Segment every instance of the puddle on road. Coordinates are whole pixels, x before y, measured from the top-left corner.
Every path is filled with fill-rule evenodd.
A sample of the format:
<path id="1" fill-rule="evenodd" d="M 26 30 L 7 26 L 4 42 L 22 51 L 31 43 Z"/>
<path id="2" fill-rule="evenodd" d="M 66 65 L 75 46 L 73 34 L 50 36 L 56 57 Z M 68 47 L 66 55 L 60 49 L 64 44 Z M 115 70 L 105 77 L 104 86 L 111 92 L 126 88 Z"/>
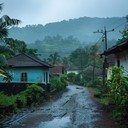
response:
<path id="1" fill-rule="evenodd" d="M 54 128 L 52 127 L 59 128 L 67 128 L 65 127 L 69 128 L 67 127 L 69 122 L 70 122 L 70 117 L 66 116 L 68 117 L 64 117 L 60 118 L 61 117 L 53 119 L 52 121 L 42 122 L 39 126 L 38 128 Z"/>

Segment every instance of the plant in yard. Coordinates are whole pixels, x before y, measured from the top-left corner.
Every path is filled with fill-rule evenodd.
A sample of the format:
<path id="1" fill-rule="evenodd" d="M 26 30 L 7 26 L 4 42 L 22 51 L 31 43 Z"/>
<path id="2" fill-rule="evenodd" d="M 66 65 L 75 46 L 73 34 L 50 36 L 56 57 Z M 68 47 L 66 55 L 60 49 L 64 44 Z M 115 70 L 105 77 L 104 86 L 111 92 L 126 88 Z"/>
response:
<path id="1" fill-rule="evenodd" d="M 71 82 L 75 82 L 76 74 L 74 73 L 69 73 L 67 76 L 68 80 Z"/>
<path id="2" fill-rule="evenodd" d="M 51 90 L 52 92 L 57 91 L 58 92 L 66 88 L 67 84 L 68 86 L 67 80 L 67 76 L 66 75 L 63 75 L 59 76 L 52 76 L 51 79 L 51 83 L 50 81 L 51 85 Z"/>
<path id="3" fill-rule="evenodd" d="M 36 101 L 38 98 L 42 96 L 45 91 L 44 89 L 36 84 L 31 84 L 33 85 L 28 85 L 26 91 L 25 89 L 26 96 L 30 96 L 32 99 L 32 101 Z"/>
<path id="4" fill-rule="evenodd" d="M 65 75 L 61 75 L 60 79 L 61 81 L 61 87 L 62 89 L 66 88 L 67 84 L 68 86 L 67 80 L 67 76 Z"/>
<path id="5" fill-rule="evenodd" d="M 128 78 L 125 73 L 125 76 L 124 73 L 124 69 L 120 67 L 116 67 L 116 66 L 112 68 L 112 74 L 110 80 L 109 79 L 107 83 L 109 90 L 108 94 L 111 100 L 111 103 L 115 105 L 114 116 L 115 118 L 120 119 L 128 118 Z"/>

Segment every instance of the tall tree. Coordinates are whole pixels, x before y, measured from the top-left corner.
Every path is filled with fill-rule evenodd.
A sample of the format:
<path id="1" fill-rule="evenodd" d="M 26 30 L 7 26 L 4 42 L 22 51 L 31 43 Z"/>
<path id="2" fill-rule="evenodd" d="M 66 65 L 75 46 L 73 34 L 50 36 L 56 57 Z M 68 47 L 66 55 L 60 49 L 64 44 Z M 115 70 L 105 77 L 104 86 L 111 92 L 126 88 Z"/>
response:
<path id="1" fill-rule="evenodd" d="M 53 65 L 57 65 L 60 64 L 61 60 L 61 59 L 58 53 L 56 51 L 54 54 L 50 54 L 49 59 L 48 57 L 48 62 Z"/>
<path id="2" fill-rule="evenodd" d="M 0 63 L 1 61 L 0 68 L 0 74 L 3 75 L 5 73 L 7 73 L 3 70 L 2 65 L 6 63 L 6 58 L 5 53 L 9 51 L 10 51 L 8 47 L 5 45 L 4 44 L 5 40 L 4 40 L 8 35 L 8 28 L 12 27 L 10 26 L 18 25 L 21 21 L 17 19 L 13 19 L 11 18 L 7 15 L 3 15 L 0 19 L 0 44 L 1 42 L 0 47 Z M 1 12 L 3 8 L 3 4 L 0 4 L 0 12 Z"/>
<path id="3" fill-rule="evenodd" d="M 92 65 L 92 79 L 94 83 L 95 75 L 95 68 L 97 64 L 100 60 L 99 57 L 100 59 L 99 52 L 100 45 L 96 43 L 97 44 L 92 45 L 90 48 L 89 60 L 89 64 Z"/>
<path id="4" fill-rule="evenodd" d="M 79 48 L 74 51 L 70 54 L 70 60 L 73 65 L 81 69 L 82 71 L 83 69 L 83 68 L 87 66 L 89 58 L 89 47 L 87 46 L 83 48 Z"/>
<path id="5" fill-rule="evenodd" d="M 16 40 L 15 40 L 11 38 L 5 38 L 5 41 L 7 45 L 12 51 L 10 54 L 6 53 L 6 55 L 8 58 L 17 54 L 18 53 L 27 53 L 33 56 L 38 58 L 39 54 L 38 55 L 38 50 L 33 48 L 28 48 L 25 42 L 24 41 Z"/>
<path id="6" fill-rule="evenodd" d="M 123 31 L 121 32 L 122 36 L 122 38 L 118 40 L 117 44 L 118 43 L 121 43 L 127 40 L 128 40 L 128 14 L 126 17 L 127 22 L 124 27 L 125 27 Z"/>

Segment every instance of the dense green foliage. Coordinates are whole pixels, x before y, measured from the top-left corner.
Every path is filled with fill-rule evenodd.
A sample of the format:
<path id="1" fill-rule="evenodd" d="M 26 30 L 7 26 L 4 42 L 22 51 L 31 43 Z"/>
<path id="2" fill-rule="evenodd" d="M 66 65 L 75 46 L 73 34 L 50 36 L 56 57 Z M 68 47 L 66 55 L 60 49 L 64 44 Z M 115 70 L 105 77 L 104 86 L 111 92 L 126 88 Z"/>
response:
<path id="1" fill-rule="evenodd" d="M 9 96 L 10 95 L 6 95 L 2 92 L 0 92 L 0 106 L 6 107 L 11 106 L 13 107 L 7 111 L 9 112 L 5 113 L 2 113 L 1 109 L 0 111 L 0 118 L 2 118 L 2 117 L 14 112 L 19 111 L 23 108 L 29 107 L 33 104 L 38 103 L 40 103 L 40 99 L 42 103 L 44 99 L 45 101 L 44 93 L 45 95 L 45 93 L 44 89 L 36 84 L 31 84 L 33 85 L 29 85 L 26 90 L 19 93 L 18 94 Z M 43 97 L 43 99 L 40 98 Z"/>
<path id="2" fill-rule="evenodd" d="M 124 73 L 124 69 L 122 68 L 116 67 L 116 66 L 112 68 L 112 73 L 110 81 L 109 79 L 108 82 L 109 96 L 111 100 L 110 101 L 111 103 L 115 105 L 114 112 L 114 117 L 118 119 L 128 119 L 128 77 L 125 71 L 125 75 Z"/>
<path id="3" fill-rule="evenodd" d="M 1 41 L 0 48 L 0 76 L 3 76 L 7 78 L 9 77 L 6 77 L 10 75 L 4 70 L 2 66 L 6 64 L 6 55 L 4 55 L 8 53 L 9 55 L 11 51 L 9 48 L 9 47 L 4 44 L 5 43 L 5 39 L 8 35 L 8 28 L 14 26 L 14 25 L 18 25 L 21 21 L 17 19 L 13 19 L 11 18 L 7 15 L 2 15 L 4 16 L 0 17 L 0 43 Z M 0 12 L 1 12 L 3 8 L 3 4 L 0 4 Z"/>
<path id="4" fill-rule="evenodd" d="M 45 91 L 43 88 L 35 84 L 31 84 L 33 85 L 27 86 L 26 92 L 25 90 L 26 96 L 31 96 L 32 100 L 34 101 L 38 100 L 39 97 L 42 96 Z"/>
<path id="5" fill-rule="evenodd" d="M 47 36 L 42 40 L 38 40 L 34 43 L 28 45 L 29 48 L 34 48 L 38 49 L 38 50 L 41 55 L 41 57 L 42 59 L 47 58 L 52 54 L 56 53 L 56 52 L 62 57 L 68 56 L 70 53 L 80 46 L 80 42 L 75 38 L 72 36 L 67 37 L 63 38 L 62 36 L 58 35 L 54 36 Z"/>
<path id="6" fill-rule="evenodd" d="M 126 17 L 127 22 L 124 27 L 124 28 L 121 32 L 122 36 L 123 37 L 118 40 L 118 43 L 121 43 L 127 40 L 128 40 L 128 14 Z"/>
<path id="7" fill-rule="evenodd" d="M 8 96 L 6 95 L 2 92 L 0 92 L 0 105 L 10 105 L 15 103 L 17 96 L 13 96 L 12 94 L 12 96 Z"/>
<path id="8" fill-rule="evenodd" d="M 26 43 L 23 41 L 17 40 L 10 38 L 5 38 L 5 42 L 8 47 L 11 51 L 12 52 L 8 53 L 5 54 L 7 58 L 13 57 L 15 55 L 19 53 L 26 53 L 35 57 L 38 57 L 39 56 L 38 51 L 37 49 L 33 48 L 28 48 Z"/>
<path id="9" fill-rule="evenodd" d="M 64 89 L 65 89 L 68 84 L 67 81 L 67 77 L 64 75 L 60 75 L 62 76 L 52 76 L 50 80 L 51 84 L 51 92 L 56 92 L 57 91 L 58 92 Z"/>
<path id="10" fill-rule="evenodd" d="M 54 65 L 54 66 L 59 64 L 60 62 L 61 64 L 61 58 L 57 52 L 54 53 L 49 55 L 49 56 L 47 60 L 49 64 Z"/>

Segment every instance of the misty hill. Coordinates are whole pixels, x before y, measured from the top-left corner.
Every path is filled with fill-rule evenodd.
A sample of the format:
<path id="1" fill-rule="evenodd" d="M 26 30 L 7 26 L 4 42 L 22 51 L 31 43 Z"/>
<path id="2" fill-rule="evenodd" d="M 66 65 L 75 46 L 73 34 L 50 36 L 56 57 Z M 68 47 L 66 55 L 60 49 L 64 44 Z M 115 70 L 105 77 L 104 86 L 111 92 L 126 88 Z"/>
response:
<path id="1" fill-rule="evenodd" d="M 11 28 L 9 32 L 10 37 L 20 40 L 25 41 L 28 45 L 29 48 L 34 48 L 38 49 L 39 54 L 41 54 L 41 58 L 44 59 L 44 58 L 48 58 L 50 54 L 52 54 L 56 52 L 58 52 L 61 57 L 63 57 L 68 56 L 71 52 L 75 50 L 79 47 L 83 47 L 87 45 L 88 44 L 92 44 L 97 43 L 97 41 L 102 44 L 101 46 L 102 48 L 100 49 L 104 49 L 104 43 L 102 42 L 102 38 L 101 38 L 103 34 L 101 33 L 94 34 L 93 32 L 97 31 L 99 28 L 99 30 L 103 30 L 105 25 L 107 29 L 108 30 L 112 30 L 114 27 L 115 31 L 107 33 L 108 39 L 108 47 L 110 47 L 115 44 L 116 40 L 120 38 L 121 36 L 120 31 L 124 28 L 124 24 L 126 21 L 126 19 L 122 17 L 123 18 L 94 18 L 84 17 L 82 18 L 76 19 L 72 19 L 68 21 L 63 21 L 54 23 L 50 23 L 44 26 L 42 25 L 28 25 L 25 27 L 20 28 L 18 27 Z"/>
<path id="2" fill-rule="evenodd" d="M 42 40 L 41 41 L 46 37 L 44 36 L 54 36 L 59 35 L 65 38 L 69 36 L 72 36 L 76 38 L 81 42 L 92 43 L 97 42 L 97 41 L 101 36 L 103 34 L 94 34 L 93 32 L 98 30 L 104 29 L 104 26 L 106 26 L 107 30 L 111 30 L 111 29 L 115 28 L 115 31 L 113 32 L 108 33 L 108 38 L 111 39 L 119 39 L 121 35 L 119 32 L 119 31 L 123 29 L 124 25 L 120 25 L 126 21 L 126 20 L 124 17 L 120 18 L 121 17 L 107 18 L 97 18 L 81 17 L 83 18 L 75 19 L 71 19 L 67 21 L 66 20 L 59 22 L 51 23 L 44 25 L 46 26 L 40 25 L 28 25 L 25 27 L 20 28 L 18 27 L 11 28 L 9 32 L 10 37 L 21 40 L 25 41 L 28 44 L 33 43 L 38 40 Z"/>

